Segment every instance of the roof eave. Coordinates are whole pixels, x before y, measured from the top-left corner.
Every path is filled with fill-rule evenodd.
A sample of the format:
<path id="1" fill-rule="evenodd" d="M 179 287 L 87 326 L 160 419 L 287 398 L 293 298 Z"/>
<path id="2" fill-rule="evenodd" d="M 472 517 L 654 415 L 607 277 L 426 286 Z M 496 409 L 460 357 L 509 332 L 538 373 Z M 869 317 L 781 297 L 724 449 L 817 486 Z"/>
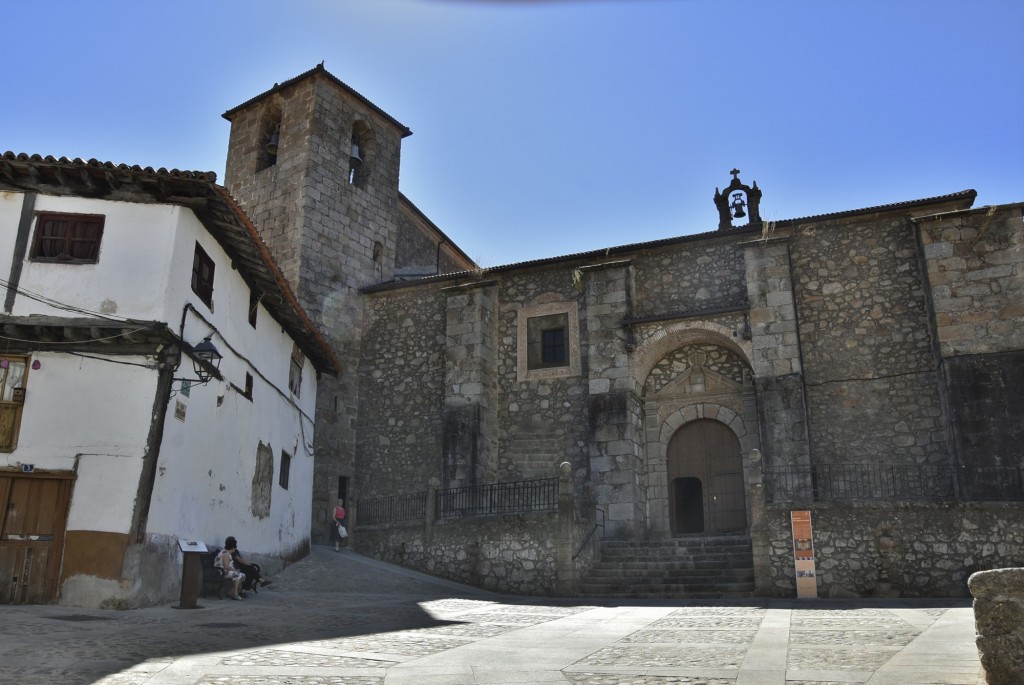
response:
<path id="1" fill-rule="evenodd" d="M 246 107 L 312 76 L 320 75 L 326 78 L 341 88 L 392 124 L 399 130 L 402 138 L 412 135 L 412 131 L 406 126 L 397 120 L 367 98 L 326 70 L 321 62 L 315 67 L 286 81 L 276 84 L 268 90 L 226 111 L 221 116 L 230 122 L 234 114 Z"/>

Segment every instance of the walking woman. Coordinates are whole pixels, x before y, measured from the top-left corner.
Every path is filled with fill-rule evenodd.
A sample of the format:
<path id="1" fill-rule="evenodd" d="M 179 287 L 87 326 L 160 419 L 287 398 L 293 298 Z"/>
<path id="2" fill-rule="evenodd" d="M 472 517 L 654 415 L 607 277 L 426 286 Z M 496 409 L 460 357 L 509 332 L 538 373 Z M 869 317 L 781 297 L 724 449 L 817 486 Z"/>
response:
<path id="1" fill-rule="evenodd" d="M 346 514 L 342 499 L 338 499 L 337 504 L 333 511 L 332 539 L 333 539 L 336 552 L 340 552 L 340 546 L 348 536 L 347 530 L 344 525 Z"/>

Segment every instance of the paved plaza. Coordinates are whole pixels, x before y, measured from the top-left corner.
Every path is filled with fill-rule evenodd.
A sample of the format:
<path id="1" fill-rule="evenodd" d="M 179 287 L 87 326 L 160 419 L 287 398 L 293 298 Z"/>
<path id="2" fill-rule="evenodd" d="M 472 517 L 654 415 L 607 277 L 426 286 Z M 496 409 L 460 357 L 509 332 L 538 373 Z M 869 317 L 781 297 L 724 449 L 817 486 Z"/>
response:
<path id="1" fill-rule="evenodd" d="M 201 598 L 202 609 L 176 610 L 171 605 L 131 611 L 99 611 L 50 606 L 0 606 L 0 684 L 9 685 L 437 685 L 564 683 L 575 685 L 837 685 L 856 682 L 874 685 L 982 684 L 974 639 L 973 616 L 968 600 L 902 601 L 851 600 L 839 601 L 756 600 L 733 602 L 551 600 L 500 596 L 438 580 L 327 547 L 315 547 L 309 557 L 276 575 L 274 584 L 244 602 Z"/>

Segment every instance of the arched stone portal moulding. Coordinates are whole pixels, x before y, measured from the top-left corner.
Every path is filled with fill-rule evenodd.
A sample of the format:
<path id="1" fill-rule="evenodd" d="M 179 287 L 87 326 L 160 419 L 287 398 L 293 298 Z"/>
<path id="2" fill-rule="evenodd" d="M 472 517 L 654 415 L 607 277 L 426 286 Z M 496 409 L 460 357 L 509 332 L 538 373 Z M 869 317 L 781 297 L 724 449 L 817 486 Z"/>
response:
<path id="1" fill-rule="evenodd" d="M 670 439 L 684 425 L 700 419 L 711 419 L 724 424 L 732 430 L 739 440 L 743 467 L 744 483 L 750 483 L 748 459 L 743 458 L 759 445 L 756 416 L 742 416 L 731 408 L 712 402 L 698 402 L 676 410 L 658 424 L 657 413 L 647 414 L 649 439 L 646 445 L 647 452 L 649 534 L 652 539 L 671 536 L 669 496 L 669 485 L 667 481 L 667 450 Z M 748 495 L 747 510 L 749 517 L 751 509 Z"/>
<path id="2" fill-rule="evenodd" d="M 658 361 L 674 350 L 687 344 L 704 343 L 718 345 L 738 354 L 749 367 L 753 356 L 751 340 L 737 340 L 733 329 L 719 323 L 693 320 L 694 321 L 678 321 L 658 329 L 634 349 L 629 358 L 629 366 L 635 392 L 640 396 L 648 375 Z"/>

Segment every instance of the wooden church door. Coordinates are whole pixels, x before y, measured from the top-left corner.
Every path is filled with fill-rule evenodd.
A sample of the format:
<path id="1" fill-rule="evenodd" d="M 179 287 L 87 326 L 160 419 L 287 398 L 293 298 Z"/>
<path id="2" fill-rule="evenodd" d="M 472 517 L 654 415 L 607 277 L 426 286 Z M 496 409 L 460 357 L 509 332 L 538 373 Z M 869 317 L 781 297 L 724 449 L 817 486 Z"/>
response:
<path id="1" fill-rule="evenodd" d="M 670 439 L 667 455 L 668 480 L 670 485 L 670 515 L 673 534 L 720 533 L 740 531 L 746 529 L 746 509 L 740 445 L 736 436 L 726 425 L 714 420 L 701 419 L 682 426 Z"/>

